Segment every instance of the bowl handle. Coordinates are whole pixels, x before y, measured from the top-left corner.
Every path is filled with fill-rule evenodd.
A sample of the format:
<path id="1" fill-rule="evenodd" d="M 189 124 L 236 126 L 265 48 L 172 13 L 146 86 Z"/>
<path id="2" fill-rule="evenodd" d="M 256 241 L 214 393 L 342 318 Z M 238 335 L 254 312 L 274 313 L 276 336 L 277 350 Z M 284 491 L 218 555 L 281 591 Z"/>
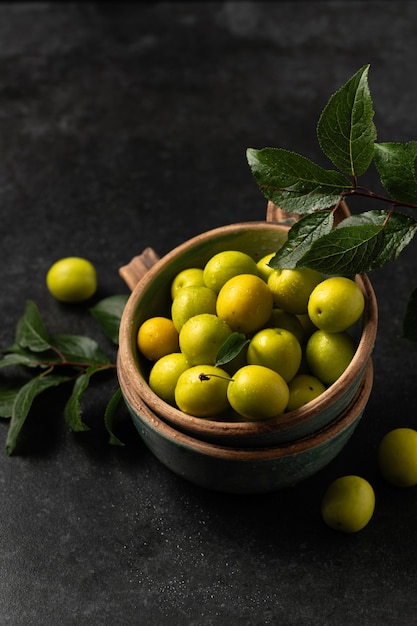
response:
<path id="1" fill-rule="evenodd" d="M 140 255 L 133 257 L 131 261 L 126 265 L 120 268 L 119 269 L 119 274 L 132 292 L 137 284 L 152 266 L 159 261 L 160 257 L 156 253 L 153 248 L 147 246 Z"/>
<path id="2" fill-rule="evenodd" d="M 285 211 L 276 205 L 272 201 L 268 201 L 267 207 L 266 218 L 266 222 L 277 222 L 280 224 L 291 227 L 299 218 L 299 216 Z M 334 225 L 336 225 L 351 214 L 347 205 L 343 199 L 337 207 L 334 216 Z"/>
<path id="3" fill-rule="evenodd" d="M 281 224 L 287 226 L 291 226 L 298 220 L 298 216 L 285 211 L 276 205 L 272 201 L 268 201 L 267 205 L 266 220 L 268 222 L 272 222 Z"/>

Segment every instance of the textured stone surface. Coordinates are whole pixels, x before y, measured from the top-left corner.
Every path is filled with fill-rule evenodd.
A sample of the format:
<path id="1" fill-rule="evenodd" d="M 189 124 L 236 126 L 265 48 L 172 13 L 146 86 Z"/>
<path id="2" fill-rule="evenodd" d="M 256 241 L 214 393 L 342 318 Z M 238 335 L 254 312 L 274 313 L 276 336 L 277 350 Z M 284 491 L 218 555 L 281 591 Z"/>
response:
<path id="1" fill-rule="evenodd" d="M 35 300 L 52 331 L 102 336 L 83 307 L 64 307 L 51 299 L 43 282 L 47 269 L 59 257 L 76 254 L 90 258 L 98 267 L 101 295 L 127 292 L 117 269 L 150 245 L 161 255 L 196 233 L 231 222 L 264 219 L 266 204 L 247 169 L 245 147 L 282 146 L 323 161 L 315 136 L 315 123 L 330 94 L 365 63 L 371 63 L 370 81 L 380 141 L 405 141 L 416 137 L 417 90 L 415 86 L 417 3 L 411 2 L 282 2 L 126 3 L 14 3 L 0 5 L 0 76 L 1 346 L 9 345 L 26 300 Z M 111 380 L 91 389 L 83 413 L 93 431 L 75 436 L 63 425 L 63 396 L 57 392 L 53 402 L 39 402 L 27 426 L 18 457 L 0 456 L 0 623 L 13 625 L 213 625 L 222 624 L 347 625 L 414 624 L 417 605 L 415 553 L 417 501 L 415 490 L 399 491 L 386 487 L 375 468 L 376 443 L 387 429 L 399 425 L 416 426 L 417 403 L 415 391 L 416 348 L 400 339 L 403 310 L 416 277 L 414 243 L 396 264 L 372 276 L 380 306 L 380 330 L 375 351 L 375 384 L 365 417 L 345 450 L 329 467 L 296 488 L 260 497 L 225 496 L 201 490 L 169 472 L 144 447 L 125 414 L 120 416 L 120 434 L 128 440 L 125 448 L 109 447 L 100 428 L 103 411 Z M 367 529 L 350 538 L 325 529 L 319 514 L 320 497 L 327 483 L 341 473 L 361 473 L 374 484 L 377 498 L 376 515 Z M 5 443 L 7 423 L 0 427 Z"/>

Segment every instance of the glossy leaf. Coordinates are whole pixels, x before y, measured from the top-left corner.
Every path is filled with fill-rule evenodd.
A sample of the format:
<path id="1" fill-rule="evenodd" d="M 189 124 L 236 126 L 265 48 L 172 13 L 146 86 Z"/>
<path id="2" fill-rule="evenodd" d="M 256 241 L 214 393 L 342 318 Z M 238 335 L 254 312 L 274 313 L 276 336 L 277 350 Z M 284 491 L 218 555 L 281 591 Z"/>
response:
<path id="1" fill-rule="evenodd" d="M 301 217 L 299 221 L 294 224 L 289 231 L 287 240 L 270 261 L 269 265 L 274 268 L 283 268 L 292 269 L 296 267 L 298 262 L 307 252 L 316 239 L 330 232 L 332 228 L 334 220 L 332 211 L 323 210 Z"/>
<path id="2" fill-rule="evenodd" d="M 66 404 L 64 411 L 65 419 L 67 423 L 74 432 L 78 432 L 90 430 L 88 426 L 82 421 L 81 414 L 81 398 L 88 387 L 92 376 L 97 372 L 97 366 L 92 366 L 86 370 L 83 374 L 79 375 L 74 384 L 71 395 Z"/>
<path id="3" fill-rule="evenodd" d="M 8 455 L 12 455 L 15 450 L 20 432 L 26 420 L 33 403 L 36 397 L 49 388 L 54 387 L 64 382 L 68 381 L 68 377 L 50 375 L 45 377 L 39 376 L 32 379 L 21 387 L 14 400 L 11 418 L 7 435 L 6 444 L 6 451 Z"/>
<path id="4" fill-rule="evenodd" d="M 0 418 L 11 418 L 13 409 L 14 402 L 16 397 L 19 392 L 22 385 L 15 386 L 0 386 Z"/>
<path id="5" fill-rule="evenodd" d="M 123 398 L 122 392 L 120 388 L 118 388 L 113 395 L 109 401 L 106 407 L 104 417 L 104 422 L 106 429 L 109 434 L 109 443 L 113 445 L 124 446 L 125 444 L 115 435 L 113 430 L 115 413 L 122 402 Z"/>
<path id="6" fill-rule="evenodd" d="M 368 83 L 368 75 L 369 65 L 366 65 L 353 75 L 329 100 L 320 117 L 317 127 L 317 136 L 322 150 L 337 168 L 348 175 L 355 177 L 359 176 L 367 170 L 372 160 L 374 152 L 374 145 L 377 135 L 375 126 L 373 122 L 374 111 Z"/>
<path id="7" fill-rule="evenodd" d="M 23 351 L 21 352 L 15 352 L 7 354 L 5 356 L 0 362 L 0 368 L 10 367 L 11 366 L 22 365 L 28 367 L 39 367 L 43 360 L 43 354 L 41 358 L 35 354 Z"/>
<path id="8" fill-rule="evenodd" d="M 287 211 L 297 214 L 310 213 L 319 209 L 326 209 L 335 205 L 339 201 L 342 194 L 351 191 L 352 185 L 349 179 L 339 172 L 323 169 L 305 157 L 293 152 L 278 148 L 266 148 L 259 150 L 247 148 L 247 159 L 255 179 L 263 194 L 276 205 Z"/>
<path id="9" fill-rule="evenodd" d="M 352 275 L 358 273 L 367 272 L 383 266 L 389 262 L 395 260 L 403 249 L 412 239 L 417 229 L 417 223 L 411 218 L 399 212 L 371 211 L 347 218 L 340 223 L 337 228 L 314 242 L 307 253 L 297 263 L 297 267 L 310 267 L 329 275 L 333 274 Z"/>
<path id="10" fill-rule="evenodd" d="M 28 348 L 35 352 L 41 352 L 50 349 L 50 342 L 48 333 L 43 323 L 37 306 L 32 300 L 28 300 L 26 304 L 25 312 L 18 322 L 16 328 L 15 343 L 24 348 Z"/>
<path id="11" fill-rule="evenodd" d="M 396 260 L 401 252 L 411 241 L 415 235 L 417 230 L 417 222 L 411 217 L 398 211 L 391 212 L 380 210 L 375 210 L 351 216 L 342 221 L 337 228 L 343 228 L 347 226 L 353 226 L 367 223 L 382 227 L 383 244 L 380 251 L 371 264 L 371 269 L 382 267 L 387 263 Z"/>
<path id="12" fill-rule="evenodd" d="M 373 225 L 363 225 L 361 226 L 353 226 L 335 230 L 314 242 L 310 249 L 298 263 L 298 267 L 309 267 L 325 274 L 332 275 L 340 274 L 349 276 L 355 274 L 369 271 L 374 265 L 374 261 L 380 253 L 384 244 L 384 239 L 381 227 Z"/>
<path id="13" fill-rule="evenodd" d="M 89 310 L 99 324 L 102 331 L 112 342 L 118 345 L 119 341 L 119 329 L 121 317 L 129 296 L 127 295 L 115 295 L 104 299 L 97 303 L 97 304 Z"/>
<path id="14" fill-rule="evenodd" d="M 229 362 L 238 355 L 241 351 L 249 342 L 249 341 L 243 333 L 233 332 L 226 340 L 221 347 L 220 347 L 216 356 L 216 361 L 215 365 L 220 366 L 225 364 Z"/>
<path id="15" fill-rule="evenodd" d="M 101 348 L 96 341 L 86 336 L 59 334 L 55 334 L 51 336 L 51 342 L 63 355 L 68 362 L 98 364 L 108 363 L 109 359 L 105 353 Z"/>
<path id="16" fill-rule="evenodd" d="M 392 197 L 401 202 L 411 203 L 416 205 L 415 210 L 417 210 L 417 172 L 416 168 L 417 152 L 417 142 L 413 141 L 405 144 L 397 143 L 383 143 L 375 145 L 375 164 L 384 187 Z"/>

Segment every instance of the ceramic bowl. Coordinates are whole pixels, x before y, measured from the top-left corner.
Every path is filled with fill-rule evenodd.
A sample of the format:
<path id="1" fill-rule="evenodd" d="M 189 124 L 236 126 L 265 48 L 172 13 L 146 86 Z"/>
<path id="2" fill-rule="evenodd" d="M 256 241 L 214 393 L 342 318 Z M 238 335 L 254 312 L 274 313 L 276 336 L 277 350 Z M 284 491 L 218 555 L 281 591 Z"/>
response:
<path id="1" fill-rule="evenodd" d="M 120 380 L 132 419 L 143 441 L 161 463 L 178 475 L 198 486 L 221 492 L 240 494 L 256 494 L 265 493 L 292 486 L 312 476 L 333 460 L 347 443 L 363 415 L 372 385 L 372 362 L 368 361 L 365 374 L 351 403 L 331 424 L 319 430 L 310 436 L 302 438 L 295 442 L 268 447 L 256 448 L 245 448 L 222 446 L 204 441 L 183 433 L 171 426 L 152 411 L 135 392 L 129 375 L 121 366 L 120 371 Z"/>
<path id="2" fill-rule="evenodd" d="M 269 252 L 278 249 L 286 239 L 292 218 L 269 203 L 266 221 L 234 224 L 211 230 L 187 241 L 160 259 L 152 248 L 148 248 L 119 271 L 132 291 L 121 319 L 119 343 L 119 370 L 121 374 L 121 388 L 129 405 L 134 399 L 133 406 L 147 407 L 156 417 L 162 419 L 174 428 L 195 438 L 225 446 L 251 447 L 256 446 L 271 446 L 294 441 L 318 431 L 339 417 L 351 403 L 364 379 L 366 368 L 372 353 L 377 331 L 377 303 L 371 283 L 366 275 L 357 276 L 356 280 L 364 293 L 366 305 L 362 318 L 351 330 L 357 345 L 357 350 L 349 366 L 338 380 L 316 399 L 301 408 L 261 422 L 246 422 L 226 421 L 222 418 L 204 419 L 188 415 L 161 400 L 150 388 L 147 382 L 150 365 L 138 352 L 136 344 L 137 331 L 142 322 L 154 315 L 170 315 L 170 285 L 176 274 L 187 267 L 203 266 L 210 257 L 221 250 L 232 249 L 245 251 L 257 260 Z M 340 210 L 343 216 L 349 213 L 345 205 Z"/>

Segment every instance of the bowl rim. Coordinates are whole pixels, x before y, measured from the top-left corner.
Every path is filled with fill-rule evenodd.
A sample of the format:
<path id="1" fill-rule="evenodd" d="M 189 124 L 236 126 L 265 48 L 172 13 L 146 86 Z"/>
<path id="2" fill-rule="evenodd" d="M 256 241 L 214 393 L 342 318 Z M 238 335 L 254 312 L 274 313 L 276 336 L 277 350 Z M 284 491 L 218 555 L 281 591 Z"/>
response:
<path id="1" fill-rule="evenodd" d="M 202 436 L 211 437 L 243 436 L 247 437 L 263 435 L 287 429 L 300 424 L 318 414 L 327 406 L 336 400 L 342 389 L 347 389 L 353 384 L 359 375 L 363 375 L 366 363 L 372 352 L 376 338 L 378 319 L 378 310 L 376 296 L 367 274 L 356 275 L 355 279 L 365 296 L 365 308 L 362 318 L 362 332 L 354 355 L 349 365 L 336 382 L 331 385 L 319 396 L 302 407 L 267 420 L 257 421 L 227 421 L 198 417 L 186 414 L 164 401 L 152 391 L 137 365 L 135 336 L 137 332 L 135 318 L 140 300 L 149 283 L 175 259 L 191 248 L 217 236 L 240 231 L 269 229 L 288 231 L 290 227 L 277 222 L 257 221 L 232 224 L 209 230 L 186 241 L 173 249 L 155 263 L 139 281 L 129 297 L 121 318 L 119 338 L 119 353 L 124 369 L 130 373 L 132 387 L 147 406 L 174 425 Z"/>
<path id="2" fill-rule="evenodd" d="M 353 400 L 336 419 L 326 426 L 312 434 L 301 438 L 293 442 L 286 442 L 275 446 L 255 447 L 232 447 L 209 442 L 196 438 L 189 434 L 181 432 L 154 413 L 137 394 L 132 394 L 130 385 L 126 386 L 123 395 L 131 411 L 135 412 L 137 419 L 145 423 L 147 428 L 151 429 L 154 433 L 181 448 L 212 458 L 250 462 L 275 460 L 306 452 L 331 440 L 339 435 L 357 420 L 361 419 L 371 392 L 373 383 L 373 364 L 371 358 L 367 365 L 364 377 Z"/>

